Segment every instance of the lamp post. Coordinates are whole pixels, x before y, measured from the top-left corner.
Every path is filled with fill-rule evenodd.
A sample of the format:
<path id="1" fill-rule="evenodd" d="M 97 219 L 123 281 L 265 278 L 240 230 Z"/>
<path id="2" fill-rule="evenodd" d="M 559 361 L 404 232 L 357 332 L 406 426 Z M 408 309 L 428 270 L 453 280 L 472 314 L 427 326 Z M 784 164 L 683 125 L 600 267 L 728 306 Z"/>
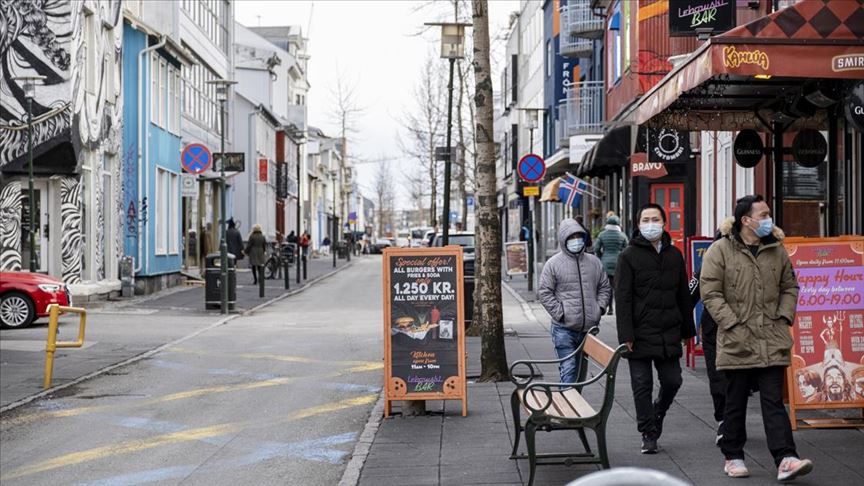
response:
<path id="1" fill-rule="evenodd" d="M 337 265 L 337 260 L 335 248 L 335 242 L 336 234 L 338 230 L 338 223 L 336 209 L 336 195 L 337 171 L 333 171 L 329 172 L 333 179 L 333 217 L 332 234 L 330 240 L 330 250 L 332 254 L 333 258 L 333 267 L 335 268 Z"/>
<path id="2" fill-rule="evenodd" d="M 220 206 L 220 274 L 221 296 L 221 313 L 225 315 L 228 311 L 228 257 L 227 244 L 226 211 L 226 184 L 224 163 L 225 145 L 225 105 L 228 99 L 228 89 L 237 81 L 224 79 L 209 81 L 208 84 L 214 85 L 216 89 L 216 97 L 220 104 Z"/>
<path id="3" fill-rule="evenodd" d="M 29 262 L 29 272 L 37 272 L 37 263 L 35 247 L 35 236 L 36 228 L 34 183 L 33 166 L 32 115 L 32 103 L 35 96 L 35 89 L 37 83 L 44 80 L 45 76 L 20 76 L 12 79 L 21 82 L 27 102 L 27 110 L 28 154 L 29 190 L 28 194 L 29 206 L 29 251 L 30 255 Z"/>
<path id="4" fill-rule="evenodd" d="M 464 35 L 465 27 L 472 25 L 468 23 L 448 23 L 428 23 L 424 25 L 441 26 L 441 52 L 440 57 L 449 60 L 448 102 L 447 121 L 447 132 L 446 141 L 447 159 L 445 165 L 443 202 L 443 214 L 442 221 L 443 225 L 442 240 L 442 245 L 446 247 L 449 243 L 450 209 L 450 188 L 452 157 L 451 143 L 452 131 L 452 117 L 453 85 L 454 65 L 456 60 L 464 58 Z"/>

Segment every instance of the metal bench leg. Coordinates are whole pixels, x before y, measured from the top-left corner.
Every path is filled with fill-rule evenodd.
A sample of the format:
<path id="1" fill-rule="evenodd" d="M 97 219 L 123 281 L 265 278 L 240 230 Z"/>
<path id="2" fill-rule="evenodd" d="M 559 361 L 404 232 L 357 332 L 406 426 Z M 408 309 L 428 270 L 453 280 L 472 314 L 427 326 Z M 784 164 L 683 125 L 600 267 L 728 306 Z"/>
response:
<path id="1" fill-rule="evenodd" d="M 605 424 L 601 424 L 599 428 L 594 429 L 595 433 L 597 437 L 598 445 L 598 451 L 602 467 L 605 469 L 610 469 L 607 450 L 606 439 Z"/>
<path id="2" fill-rule="evenodd" d="M 516 459 L 521 433 L 522 432 L 520 402 L 517 391 L 514 391 L 511 395 L 511 405 L 514 428 L 514 440 L 513 447 L 510 458 L 512 459 Z"/>
<path id="3" fill-rule="evenodd" d="M 586 453 L 587 453 L 591 454 L 592 452 L 590 446 L 588 442 L 587 437 L 583 428 L 581 428 L 577 430 L 581 441 L 585 449 Z"/>
<path id="4" fill-rule="evenodd" d="M 529 420 L 526 424 L 525 428 L 526 442 L 529 459 L 529 477 L 528 486 L 532 486 L 534 478 L 537 461 L 535 446 L 536 425 Z"/>

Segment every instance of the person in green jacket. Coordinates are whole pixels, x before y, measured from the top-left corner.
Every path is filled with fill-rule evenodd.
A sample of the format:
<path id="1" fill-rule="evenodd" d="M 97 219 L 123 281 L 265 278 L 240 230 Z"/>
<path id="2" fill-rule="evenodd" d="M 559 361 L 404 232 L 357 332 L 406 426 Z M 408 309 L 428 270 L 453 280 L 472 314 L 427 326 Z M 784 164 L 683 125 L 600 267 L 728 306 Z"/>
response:
<path id="1" fill-rule="evenodd" d="M 621 251 L 628 246 L 629 240 L 622 230 L 620 224 L 620 219 L 611 211 L 606 221 L 606 225 L 603 231 L 598 234 L 594 249 L 595 253 L 601 260 L 610 283 L 614 289 L 614 277 L 619 255 Z M 613 299 L 610 303 L 608 314 L 613 316 L 613 309 L 612 305 Z"/>

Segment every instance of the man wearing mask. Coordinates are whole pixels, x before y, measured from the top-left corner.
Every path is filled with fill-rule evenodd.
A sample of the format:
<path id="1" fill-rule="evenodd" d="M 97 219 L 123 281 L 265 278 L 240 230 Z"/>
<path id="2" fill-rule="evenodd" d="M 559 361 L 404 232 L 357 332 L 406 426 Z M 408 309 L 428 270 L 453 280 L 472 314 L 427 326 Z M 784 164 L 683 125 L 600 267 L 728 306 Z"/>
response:
<path id="1" fill-rule="evenodd" d="M 783 384 L 786 367 L 790 366 L 793 341 L 789 329 L 794 321 L 798 292 L 797 280 L 789 257 L 782 244 L 784 233 L 773 225 L 770 209 L 761 196 L 751 195 L 738 199 L 734 214 L 734 222 L 704 255 L 700 279 L 701 294 L 705 306 L 717 323 L 717 369 L 724 371 L 727 379 L 725 412 L 720 447 L 725 457 L 724 472 L 731 477 L 748 477 L 749 472 L 744 462 L 745 426 L 747 404 L 750 390 L 755 385 L 759 392 L 763 420 L 769 449 L 778 468 L 778 481 L 785 481 L 809 473 L 814 465 L 810 460 L 798 458 L 788 415 L 783 403 Z"/>
<path id="2" fill-rule="evenodd" d="M 572 219 L 565 219 L 560 223 L 558 235 L 560 251 L 548 260 L 543 269 L 538 287 L 538 294 L 542 304 L 551 317 L 553 343 L 559 359 L 569 356 L 579 347 L 588 330 L 599 324 L 600 319 L 610 302 L 611 288 L 602 263 L 595 255 L 586 252 L 586 229 Z M 576 355 L 558 365 L 562 383 L 575 383 L 578 378 L 580 356 Z"/>
<path id="3" fill-rule="evenodd" d="M 628 353 L 624 356 L 628 359 L 637 419 L 637 427 L 642 436 L 641 453 L 653 454 L 658 452 L 657 441 L 662 433 L 663 421 L 682 383 L 680 359 L 683 354 L 682 341 L 696 335 L 684 259 L 680 251 L 672 244 L 670 235 L 662 229 L 666 222 L 665 212 L 660 205 L 648 204 L 641 208 L 637 219 L 638 229 L 634 233 L 629 245 L 620 255 L 616 270 L 615 285 L 618 336 L 619 342 L 627 345 Z M 653 378 L 652 365 L 656 369 L 660 386 L 658 398 L 653 401 Z"/>

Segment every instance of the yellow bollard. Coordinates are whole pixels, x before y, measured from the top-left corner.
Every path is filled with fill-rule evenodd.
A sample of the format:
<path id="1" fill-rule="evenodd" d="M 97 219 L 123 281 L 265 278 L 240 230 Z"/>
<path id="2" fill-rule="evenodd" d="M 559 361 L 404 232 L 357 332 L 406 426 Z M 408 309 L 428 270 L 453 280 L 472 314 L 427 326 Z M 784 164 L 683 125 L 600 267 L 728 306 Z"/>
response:
<path id="1" fill-rule="evenodd" d="M 51 387 L 53 373 L 54 355 L 57 348 L 79 348 L 83 346 L 85 334 L 86 322 L 86 310 L 82 308 L 70 307 L 62 307 L 56 304 L 49 305 L 49 325 L 46 349 L 45 375 L 44 377 L 43 388 L 47 389 Z M 61 312 L 78 314 L 80 316 L 79 323 L 79 327 L 78 340 L 70 342 L 57 342 L 58 319 Z"/>

